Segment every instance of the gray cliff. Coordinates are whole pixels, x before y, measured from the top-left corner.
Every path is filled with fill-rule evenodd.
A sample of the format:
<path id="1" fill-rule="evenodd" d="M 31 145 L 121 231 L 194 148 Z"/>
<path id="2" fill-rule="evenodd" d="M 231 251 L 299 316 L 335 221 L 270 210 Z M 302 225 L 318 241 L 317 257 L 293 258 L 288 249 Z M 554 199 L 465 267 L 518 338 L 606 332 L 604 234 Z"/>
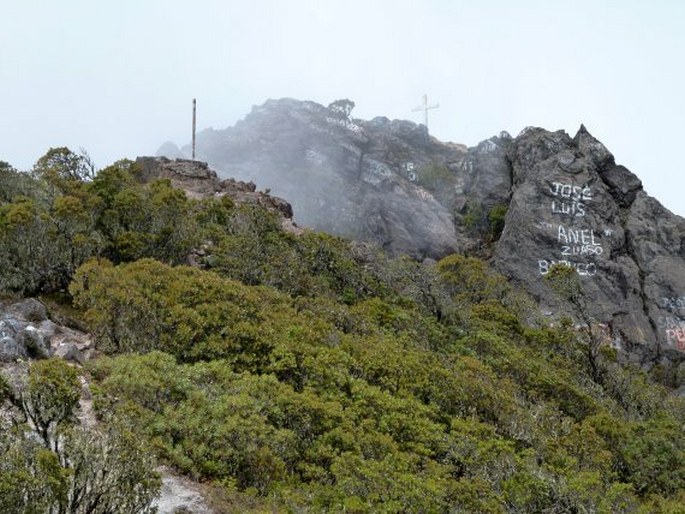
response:
<path id="1" fill-rule="evenodd" d="M 467 151 L 464 147 L 443 144 L 427 137 L 425 129 L 410 122 L 379 118 L 366 122 L 346 118 L 316 103 L 284 99 L 267 103 L 255 109 L 234 127 L 221 131 L 208 130 L 198 134 L 197 157 L 206 161 L 223 176 L 253 182 L 292 202 L 296 223 L 335 234 L 376 242 L 392 253 L 406 253 L 418 258 L 429 257 L 437 258 L 460 249 L 453 222 L 453 213 L 427 190 L 408 179 L 414 171 L 428 164 L 456 165 Z"/>
<path id="2" fill-rule="evenodd" d="M 672 370 L 684 357 L 685 297 L 685 220 L 671 213 L 643 191 L 640 180 L 626 168 L 616 164 L 610 152 L 582 126 L 573 139 L 562 131 L 552 133 L 541 129 L 528 129 L 511 142 L 508 153 L 513 177 L 512 194 L 502 234 L 495 246 L 493 263 L 499 271 L 522 285 L 552 310 L 557 306 L 542 278 L 553 263 L 561 261 L 574 267 L 581 279 L 586 303 L 593 317 L 604 325 L 607 339 L 635 361 L 646 366 L 661 364 Z"/>

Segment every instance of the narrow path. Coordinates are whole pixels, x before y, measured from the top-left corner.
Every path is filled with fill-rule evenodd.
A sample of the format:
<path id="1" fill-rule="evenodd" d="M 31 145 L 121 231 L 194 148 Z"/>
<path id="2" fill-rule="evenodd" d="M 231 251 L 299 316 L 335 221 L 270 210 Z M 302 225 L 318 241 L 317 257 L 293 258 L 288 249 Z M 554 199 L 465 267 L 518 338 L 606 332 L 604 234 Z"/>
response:
<path id="1" fill-rule="evenodd" d="M 156 469 L 162 476 L 163 483 L 160 496 L 154 503 L 158 508 L 158 514 L 188 513 L 199 514 L 213 514 L 213 512 L 206 503 L 201 493 L 198 489 L 198 485 L 186 478 L 175 474 L 168 468 L 164 467 L 160 467 Z"/>

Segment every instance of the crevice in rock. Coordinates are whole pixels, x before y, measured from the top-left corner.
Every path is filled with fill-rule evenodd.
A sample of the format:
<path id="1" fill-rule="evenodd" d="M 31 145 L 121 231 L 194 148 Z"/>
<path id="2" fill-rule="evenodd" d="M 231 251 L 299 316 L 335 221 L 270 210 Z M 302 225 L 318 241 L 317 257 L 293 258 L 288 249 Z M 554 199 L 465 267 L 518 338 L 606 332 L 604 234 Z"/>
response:
<path id="1" fill-rule="evenodd" d="M 633 246 L 629 230 L 626 225 L 625 217 L 623 214 L 620 218 L 625 235 L 624 242 L 625 253 L 635 264 L 638 270 L 639 290 L 639 297 L 643 312 L 648 321 L 654 336 L 655 344 L 652 351 L 648 352 L 649 359 L 645 361 L 645 355 L 642 356 L 642 363 L 649 362 L 653 363 L 659 360 L 662 353 L 660 344 L 658 328 L 655 321 L 650 315 L 648 306 L 649 300 L 645 293 L 645 285 L 646 275 L 639 263 L 636 252 Z"/>

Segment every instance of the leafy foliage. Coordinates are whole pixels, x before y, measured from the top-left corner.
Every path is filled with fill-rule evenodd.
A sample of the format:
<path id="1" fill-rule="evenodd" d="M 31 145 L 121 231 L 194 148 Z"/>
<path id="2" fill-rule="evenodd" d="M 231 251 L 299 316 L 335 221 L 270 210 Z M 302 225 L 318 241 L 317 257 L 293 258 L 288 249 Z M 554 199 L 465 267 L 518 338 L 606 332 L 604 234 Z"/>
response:
<path id="1" fill-rule="evenodd" d="M 74 305 L 95 335 L 98 349 L 107 355 L 90 363 L 97 416 L 112 430 L 99 435 L 72 427 L 74 370 L 34 367 L 30 375 L 47 388 L 19 392 L 0 380 L 0 398 L 16 412 L 44 409 L 30 430 L 47 425 L 47 439 L 23 436 L 1 438 L 0 496 L 10 507 L 28 499 L 41 509 L 73 500 L 76 490 L 105 486 L 107 468 L 130 500 L 120 511 L 133 511 L 157 486 L 142 446 L 149 444 L 156 456 L 182 472 L 213 485 L 219 497 L 237 499 L 246 510 L 394 512 L 677 512 L 685 496 L 685 404 L 632 367 L 620 366 L 595 334 L 592 319 L 577 329 L 569 320 L 550 327 L 537 316 L 533 301 L 478 259 L 453 255 L 432 266 L 387 257 L 368 247 L 310 231 L 298 236 L 282 231 L 278 218 L 258 205 L 237 205 L 228 198 L 189 199 L 162 180 L 144 185 L 131 161 L 119 161 L 90 180 L 61 174 L 58 188 L 44 178 L 29 178 L 36 187 L 27 195 L 14 170 L 0 169 L 0 179 L 14 185 L 0 199 L 0 288 L 9 291 L 50 291 L 68 286 Z M 506 210 L 474 211 L 474 227 L 493 241 L 498 236 Z M 563 272 L 552 269 L 549 280 L 569 306 L 576 307 L 577 288 Z M 118 455 L 132 464 L 132 474 L 122 470 Z M 105 454 L 87 467 L 85 454 Z M 80 475 L 68 459 L 89 471 Z M 195 266 L 185 265 L 192 253 Z"/>
<path id="2" fill-rule="evenodd" d="M 338 117 L 345 120 L 349 119 L 351 113 L 355 106 L 354 102 L 348 99 L 338 99 L 328 105 L 328 109 L 334 113 Z"/>
<path id="3" fill-rule="evenodd" d="M 28 196 L 32 182 L 28 174 L 19 172 L 6 162 L 0 161 L 0 192 L 0 203 L 10 202 L 13 198 L 20 196 Z"/>
<path id="4" fill-rule="evenodd" d="M 496 204 L 489 210 L 488 215 L 490 238 L 492 242 L 498 240 L 505 226 L 505 217 L 509 207 L 505 204 Z"/>
<path id="5" fill-rule="evenodd" d="M 58 148 L 50 148 L 47 153 L 38 160 L 33 169 L 34 175 L 45 180 L 52 185 L 63 191 L 67 191 L 70 183 L 77 183 L 86 180 L 91 180 L 95 175 L 95 167 L 87 153 L 83 151 L 79 154 L 74 153 L 68 147 L 60 147 Z"/>
<path id="6" fill-rule="evenodd" d="M 10 171 L 0 172 L 0 189 L 7 192 L 0 198 L 0 290 L 31 294 L 65 290 L 78 266 L 91 257 L 106 256 L 116 262 L 129 261 L 148 256 L 172 263 L 179 263 L 186 260 L 190 251 L 198 242 L 190 202 L 181 191 L 172 188 L 168 181 L 157 181 L 145 186 L 136 182 L 137 170 L 131 161 L 121 161 L 103 170 L 92 180 L 92 165 L 65 148 L 51 149 L 35 166 L 33 178 Z"/>
<path id="7" fill-rule="evenodd" d="M 9 400 L 13 407 L 7 411 L 12 418 L 12 428 L 0 432 L 0 511 L 5 512 L 67 512 L 76 514 L 121 512 L 134 514 L 152 512 L 151 503 L 160 488 L 159 478 L 152 468 L 153 461 L 142 443 L 124 426 L 111 425 L 106 429 L 82 428 L 75 425 L 75 413 L 80 396 L 80 384 L 76 370 L 60 360 L 46 360 L 32 363 L 29 370 L 28 382 L 23 389 L 13 390 L 4 378 L 0 381 L 3 394 L 0 398 L 3 402 Z"/>
<path id="8" fill-rule="evenodd" d="M 22 396 L 23 409 L 43 442 L 44 446 L 48 448 L 58 448 L 58 438 L 57 429 L 68 422 L 73 421 L 74 411 L 80 398 L 80 384 L 78 380 L 76 370 L 59 361 L 46 360 L 33 363 L 30 369 L 28 384 Z"/>
<path id="9" fill-rule="evenodd" d="M 445 165 L 435 163 L 431 163 L 420 168 L 417 173 L 418 179 L 418 184 L 432 193 L 439 201 L 445 205 L 451 205 L 455 197 L 456 175 Z"/>
<path id="10" fill-rule="evenodd" d="M 321 303 L 239 283 L 206 272 L 147 261 L 117 266 L 94 262 L 79 270 L 72 290 L 102 342 L 107 341 L 108 325 L 118 319 L 149 354 L 112 357 L 94 362 L 93 372 L 100 384 L 96 402 L 101 416 L 129 419 L 156 445 L 161 456 L 185 473 L 263 496 L 292 509 L 307 505 L 321 510 L 404 511 L 416 508 L 426 511 L 542 512 L 556 507 L 566 511 L 629 511 L 658 498 L 676 497 L 682 489 L 683 436 L 674 430 L 683 407 L 669 402 L 665 392 L 642 381 L 640 394 L 661 405 L 645 417 L 624 409 L 611 389 L 603 389 L 593 382 L 586 366 L 582 339 L 561 329 L 527 327 L 519 320 L 509 285 L 475 259 L 453 256 L 438 264 L 447 296 L 462 312 L 438 322 L 429 311 L 375 296 L 349 306 L 332 300 Z M 111 310 L 119 290 L 128 292 L 129 303 Z M 115 354 L 125 348 L 102 346 Z M 659 469 L 678 470 L 660 477 Z M 434 343 L 451 337 L 451 343 Z"/>
<path id="11" fill-rule="evenodd" d="M 497 203 L 487 208 L 479 203 L 468 201 L 462 214 L 462 222 L 468 233 L 481 239 L 483 243 L 490 244 L 498 240 L 505 226 L 505 219 L 508 208 L 506 204 Z"/>
<path id="12" fill-rule="evenodd" d="M 555 293 L 565 304 L 569 306 L 572 312 L 581 322 L 581 332 L 585 339 L 587 360 L 593 380 L 600 383 L 604 380 L 605 370 L 601 359 L 600 350 L 602 341 L 595 323 L 591 317 L 583 294 L 581 281 L 573 268 L 562 263 L 558 263 L 551 266 L 548 274 L 544 278 Z"/>

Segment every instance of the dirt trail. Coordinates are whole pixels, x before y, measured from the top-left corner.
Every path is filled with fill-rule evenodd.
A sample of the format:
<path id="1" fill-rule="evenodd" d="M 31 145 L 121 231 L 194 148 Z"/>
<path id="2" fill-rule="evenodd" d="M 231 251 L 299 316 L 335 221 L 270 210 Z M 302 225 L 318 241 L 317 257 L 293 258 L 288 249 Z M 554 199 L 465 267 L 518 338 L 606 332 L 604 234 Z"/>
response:
<path id="1" fill-rule="evenodd" d="M 158 508 L 159 514 L 171 514 L 177 512 L 200 514 L 213 514 L 213 510 L 209 508 L 202 494 L 198 489 L 198 485 L 187 478 L 177 475 L 168 468 L 161 467 L 156 470 L 162 475 L 163 483 L 160 496 L 154 503 Z"/>

